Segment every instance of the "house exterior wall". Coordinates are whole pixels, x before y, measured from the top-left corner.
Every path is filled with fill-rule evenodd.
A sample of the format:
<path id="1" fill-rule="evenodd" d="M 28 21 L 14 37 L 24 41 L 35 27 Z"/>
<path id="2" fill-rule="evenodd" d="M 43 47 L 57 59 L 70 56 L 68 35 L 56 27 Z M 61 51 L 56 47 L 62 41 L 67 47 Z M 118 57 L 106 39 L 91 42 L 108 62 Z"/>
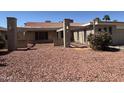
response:
<path id="1" fill-rule="evenodd" d="M 73 32 L 74 40 L 74 42 L 77 42 L 77 32 L 75 32 L 77 31 Z"/>
<path id="2" fill-rule="evenodd" d="M 17 40 L 26 40 L 25 32 L 17 32 Z"/>
<path id="3" fill-rule="evenodd" d="M 74 35 L 74 42 L 83 44 L 87 44 L 87 38 L 89 34 L 93 32 L 93 30 L 87 30 L 86 32 L 86 36 L 84 31 L 75 31 L 73 35 Z M 79 39 L 78 36 L 78 32 L 79 34 Z M 85 36 L 84 37 L 84 35 L 85 35 Z M 85 38 L 85 39 L 84 40 L 84 38 Z M 85 42 L 85 40 L 86 40 L 86 41 Z"/>
<path id="4" fill-rule="evenodd" d="M 124 29 L 122 30 L 116 30 L 112 32 L 112 44 L 115 45 L 124 45 Z"/>
<path id="5" fill-rule="evenodd" d="M 54 46 L 59 46 L 63 45 L 63 38 L 59 39 L 60 38 L 56 38 L 55 40 L 54 38 Z"/>
<path id="6" fill-rule="evenodd" d="M 55 35 L 56 32 L 54 31 L 42 31 L 44 32 L 48 32 L 48 40 L 40 40 L 36 41 L 35 38 L 35 32 L 37 31 L 27 31 L 26 34 L 26 38 L 28 42 L 40 42 L 38 43 L 47 42 L 53 42 Z"/>
<path id="7" fill-rule="evenodd" d="M 27 47 L 27 42 L 26 38 L 24 34 L 24 32 L 17 32 L 17 48 L 23 48 Z M 4 38 L 6 40 L 6 44 L 5 48 L 9 47 L 8 46 L 7 35 L 7 31 L 0 31 L 0 33 Z"/>
<path id="8" fill-rule="evenodd" d="M 76 30 L 73 35 L 74 35 L 74 42 L 78 42 L 77 43 L 79 42 L 77 36 L 78 32 Z"/>
<path id="9" fill-rule="evenodd" d="M 5 39 L 6 39 L 7 32 L 5 31 L 0 31 L 0 35 Z"/>
<path id="10" fill-rule="evenodd" d="M 73 31 L 74 41 L 74 42 L 83 44 L 83 36 L 84 32 L 82 31 L 75 31 L 74 33 Z"/>
<path id="11" fill-rule="evenodd" d="M 64 42 L 63 37 L 63 35 L 60 35 L 64 32 L 63 31 L 61 32 L 56 32 L 54 38 L 53 43 L 54 41 L 54 46 L 60 46 L 64 44 L 63 40 Z"/>
<path id="12" fill-rule="evenodd" d="M 26 38 L 25 34 L 26 36 L 25 32 L 17 32 L 17 48 L 23 48 L 27 47 L 27 42 Z"/>
<path id="13" fill-rule="evenodd" d="M 33 31 L 29 31 L 27 32 L 26 33 L 26 40 L 29 42 L 35 41 L 35 32 Z"/>
<path id="14" fill-rule="evenodd" d="M 83 31 L 79 31 L 79 43 L 83 44 Z"/>
<path id="15" fill-rule="evenodd" d="M 57 32 L 53 31 L 55 32 L 52 31 L 50 32 L 48 32 L 48 40 L 51 42 L 53 42 L 54 38 L 56 34 L 55 33 Z"/>

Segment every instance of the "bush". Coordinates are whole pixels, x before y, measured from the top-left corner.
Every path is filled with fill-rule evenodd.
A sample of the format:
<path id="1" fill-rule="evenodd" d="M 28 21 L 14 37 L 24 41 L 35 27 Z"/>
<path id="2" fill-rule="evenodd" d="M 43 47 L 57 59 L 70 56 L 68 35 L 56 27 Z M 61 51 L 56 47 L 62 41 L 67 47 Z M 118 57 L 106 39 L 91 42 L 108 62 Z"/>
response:
<path id="1" fill-rule="evenodd" d="M 5 46 L 5 40 L 0 34 L 0 49 L 4 48 Z"/>
<path id="2" fill-rule="evenodd" d="M 107 32 L 95 32 L 95 34 L 91 34 L 88 36 L 88 40 L 90 44 L 90 47 L 95 50 L 106 50 L 106 49 L 110 44 L 111 46 L 112 40 L 111 35 Z"/>

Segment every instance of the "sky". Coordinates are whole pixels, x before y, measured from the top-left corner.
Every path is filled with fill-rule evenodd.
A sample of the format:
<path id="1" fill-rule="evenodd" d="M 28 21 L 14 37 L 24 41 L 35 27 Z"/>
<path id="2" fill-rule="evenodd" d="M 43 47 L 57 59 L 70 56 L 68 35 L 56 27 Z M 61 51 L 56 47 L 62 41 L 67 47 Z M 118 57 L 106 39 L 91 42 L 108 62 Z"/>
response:
<path id="1" fill-rule="evenodd" d="M 17 25 L 20 26 L 24 26 L 24 23 L 29 22 L 43 22 L 47 20 L 51 20 L 53 22 L 63 21 L 64 18 L 69 18 L 74 20 L 74 22 L 86 23 L 92 20 L 97 17 L 101 18 L 102 19 L 104 15 L 109 15 L 112 21 L 113 20 L 124 21 L 124 12 L 122 11 L 0 11 L 0 26 L 5 27 L 7 27 L 7 22 L 6 17 L 16 17 L 17 19 Z"/>

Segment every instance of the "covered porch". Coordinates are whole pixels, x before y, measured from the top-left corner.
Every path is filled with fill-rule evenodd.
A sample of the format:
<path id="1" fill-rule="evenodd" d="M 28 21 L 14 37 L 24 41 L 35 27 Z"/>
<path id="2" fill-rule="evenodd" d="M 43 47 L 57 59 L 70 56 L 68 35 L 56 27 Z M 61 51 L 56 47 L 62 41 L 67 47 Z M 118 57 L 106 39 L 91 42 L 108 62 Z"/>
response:
<path id="1" fill-rule="evenodd" d="M 56 36 L 54 40 L 54 46 L 62 46 L 63 44 L 64 47 L 79 46 L 83 47 L 85 44 L 83 42 L 84 39 L 86 39 L 86 36 L 84 36 L 84 33 L 86 33 L 86 30 L 84 30 L 88 28 L 87 27 L 81 26 L 74 26 L 70 24 L 72 23 L 70 19 L 65 19 L 63 22 L 63 27 L 59 29 L 56 30 Z M 76 40 L 77 39 L 79 40 Z"/>

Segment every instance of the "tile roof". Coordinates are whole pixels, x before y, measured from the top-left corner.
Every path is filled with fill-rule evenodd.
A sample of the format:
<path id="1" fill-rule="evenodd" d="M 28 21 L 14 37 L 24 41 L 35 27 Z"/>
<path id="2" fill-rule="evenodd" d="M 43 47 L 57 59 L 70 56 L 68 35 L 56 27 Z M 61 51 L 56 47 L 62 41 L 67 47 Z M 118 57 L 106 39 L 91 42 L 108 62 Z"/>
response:
<path id="1" fill-rule="evenodd" d="M 25 27 L 38 28 L 61 28 L 63 25 L 63 23 L 52 22 L 48 23 L 42 22 L 27 22 L 26 24 L 25 22 Z M 78 23 L 71 23 L 71 26 L 80 26 L 82 24 Z"/>

